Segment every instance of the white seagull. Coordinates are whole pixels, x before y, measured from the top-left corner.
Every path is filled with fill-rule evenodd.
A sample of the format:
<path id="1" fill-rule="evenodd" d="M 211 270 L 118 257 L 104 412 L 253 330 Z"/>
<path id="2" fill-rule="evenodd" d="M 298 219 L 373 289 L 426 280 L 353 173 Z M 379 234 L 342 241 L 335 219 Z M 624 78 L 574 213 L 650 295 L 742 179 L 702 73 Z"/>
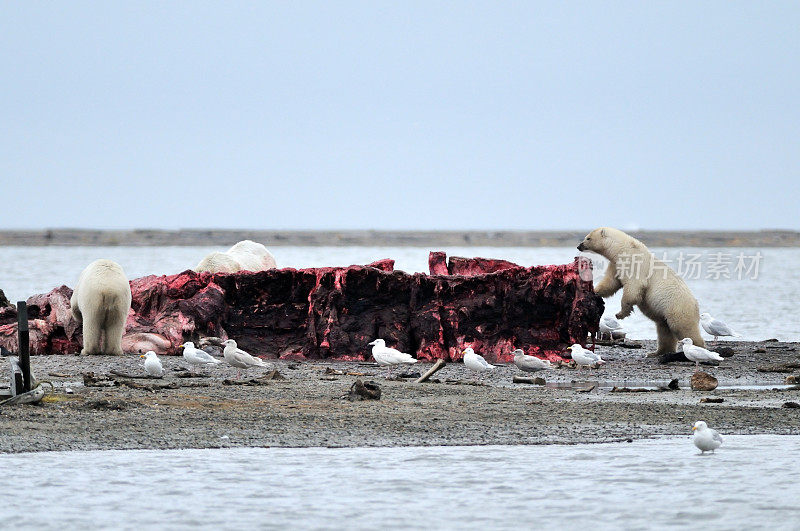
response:
<path id="1" fill-rule="evenodd" d="M 576 343 L 566 349 L 571 352 L 572 359 L 576 362 L 576 364 L 579 368 L 582 366 L 588 366 L 592 367 L 606 363 L 600 356 L 599 354 L 583 348 L 581 345 Z"/>
<path id="2" fill-rule="evenodd" d="M 196 348 L 193 342 L 186 342 L 178 346 L 184 348 L 183 357 L 185 361 L 192 365 L 220 364 L 222 362 L 204 351 Z"/>
<path id="3" fill-rule="evenodd" d="M 723 440 L 719 433 L 715 430 L 708 428 L 706 422 L 702 421 L 697 421 L 694 425 L 692 429 L 694 433 L 693 438 L 693 442 L 696 447 L 701 450 L 701 455 L 708 451 L 714 453 L 714 450 L 722 446 Z"/>
<path id="4" fill-rule="evenodd" d="M 384 339 L 377 339 L 367 344 L 372 346 L 372 355 L 379 366 L 385 366 L 390 368 L 387 371 L 387 378 L 392 367 L 401 364 L 416 364 L 418 360 L 414 358 L 409 354 L 401 352 L 398 350 L 390 347 L 386 347 Z"/>
<path id="5" fill-rule="evenodd" d="M 700 362 L 709 361 L 723 361 L 724 359 L 717 353 L 698 346 L 693 345 L 693 342 L 691 338 L 683 338 L 680 342 L 684 354 L 686 358 L 696 363 L 698 367 Z"/>
<path id="6" fill-rule="evenodd" d="M 623 328 L 621 324 L 617 319 L 611 316 L 607 316 L 602 318 L 599 324 L 599 333 L 601 334 L 601 338 L 608 334 L 610 339 L 613 339 L 613 332 L 621 331 Z"/>
<path id="7" fill-rule="evenodd" d="M 551 363 L 547 360 L 543 360 L 534 356 L 526 355 L 522 349 L 516 349 L 513 351 L 514 357 L 514 363 L 517 368 L 525 372 L 536 372 L 552 368 Z"/>
<path id="8" fill-rule="evenodd" d="M 490 364 L 480 355 L 476 354 L 471 347 L 467 347 L 463 352 L 463 362 L 465 366 L 471 370 L 479 372 L 496 369 L 496 366 Z"/>
<path id="9" fill-rule="evenodd" d="M 155 377 L 162 377 L 164 374 L 164 370 L 162 365 L 160 361 L 155 352 L 151 350 L 140 356 L 140 358 L 145 358 L 144 367 L 148 375 Z"/>
<path id="10" fill-rule="evenodd" d="M 737 337 L 741 337 L 741 335 L 733 330 L 724 322 L 714 318 L 708 313 L 702 313 L 700 316 L 700 323 L 705 331 L 714 337 L 714 341 L 717 341 L 719 337 L 730 336 Z"/>
<path id="11" fill-rule="evenodd" d="M 230 365 L 237 368 L 237 378 L 239 378 L 241 374 L 241 369 L 247 369 L 253 367 L 264 367 L 268 366 L 263 360 L 248 353 L 238 348 L 236 341 L 232 339 L 229 339 L 223 342 L 224 347 L 223 354 L 224 360 Z"/>

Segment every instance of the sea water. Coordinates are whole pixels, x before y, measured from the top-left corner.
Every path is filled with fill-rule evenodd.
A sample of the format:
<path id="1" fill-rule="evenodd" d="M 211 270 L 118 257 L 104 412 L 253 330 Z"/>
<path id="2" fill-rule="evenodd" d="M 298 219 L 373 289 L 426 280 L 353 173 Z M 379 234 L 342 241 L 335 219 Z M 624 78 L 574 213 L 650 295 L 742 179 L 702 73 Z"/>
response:
<path id="1" fill-rule="evenodd" d="M 800 436 L 749 435 L 724 437 L 724 445 L 713 454 L 699 455 L 689 436 L 616 443 L 537 446 L 351 448 L 259 448 L 195 450 L 141 450 L 43 453 L 0 455 L 0 468 L 11 483 L 0 507 L 0 520 L 7 527 L 47 530 L 90 528 L 141 529 L 423 529 L 797 529 L 800 521 L 800 484 L 796 476 L 796 457 L 800 452 Z"/>

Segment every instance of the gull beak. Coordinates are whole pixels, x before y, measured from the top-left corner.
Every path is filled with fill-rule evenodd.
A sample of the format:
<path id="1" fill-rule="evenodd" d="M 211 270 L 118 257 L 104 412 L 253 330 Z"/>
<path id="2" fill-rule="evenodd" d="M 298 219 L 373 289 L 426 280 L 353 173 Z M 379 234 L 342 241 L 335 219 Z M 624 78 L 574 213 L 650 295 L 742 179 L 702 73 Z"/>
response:
<path id="1" fill-rule="evenodd" d="M 698 427 L 692 427 L 692 431 L 695 431 L 697 428 Z"/>
<path id="2" fill-rule="evenodd" d="M 140 358 L 144 358 L 147 356 L 143 355 L 140 355 Z"/>
<path id="3" fill-rule="evenodd" d="M 184 348 L 185 345 L 183 344 L 181 344 L 176 347 L 178 348 Z"/>
<path id="4" fill-rule="evenodd" d="M 570 346 L 565 349 L 567 350 L 572 350 L 572 346 Z"/>

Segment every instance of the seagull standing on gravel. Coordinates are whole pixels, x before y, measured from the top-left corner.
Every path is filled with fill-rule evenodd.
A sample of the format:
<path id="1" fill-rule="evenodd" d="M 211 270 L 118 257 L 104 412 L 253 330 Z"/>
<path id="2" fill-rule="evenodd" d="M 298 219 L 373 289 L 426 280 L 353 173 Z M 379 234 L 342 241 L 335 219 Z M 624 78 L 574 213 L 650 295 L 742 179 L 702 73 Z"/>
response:
<path id="1" fill-rule="evenodd" d="M 622 331 L 623 327 L 616 318 L 611 316 L 607 316 L 602 318 L 599 324 L 599 331 L 602 339 L 607 333 L 610 339 L 613 339 L 613 332 Z"/>
<path id="2" fill-rule="evenodd" d="M 398 350 L 390 347 L 386 347 L 384 339 L 377 339 L 368 344 L 372 347 L 372 355 L 379 366 L 384 366 L 388 367 L 387 372 L 388 379 L 391 367 L 401 364 L 416 364 L 418 360 L 414 358 L 409 354 L 401 352 Z"/>
<path id="3" fill-rule="evenodd" d="M 178 347 L 183 347 L 183 357 L 185 361 L 194 366 L 213 364 L 213 365 L 222 363 L 221 361 L 213 357 L 205 351 L 195 348 L 194 342 L 186 342 Z"/>
<path id="4" fill-rule="evenodd" d="M 702 313 L 700 316 L 700 323 L 706 332 L 714 337 L 714 341 L 718 341 L 718 338 L 728 336 L 737 337 L 741 337 L 741 335 L 733 330 L 724 322 L 714 318 L 708 313 Z"/>
<path id="5" fill-rule="evenodd" d="M 711 361 L 723 361 L 724 359 L 717 353 L 698 346 L 693 345 L 693 342 L 691 338 L 683 338 L 680 342 L 684 354 L 686 358 L 696 363 L 698 367 L 700 362 Z"/>
<path id="6" fill-rule="evenodd" d="M 714 454 L 714 450 L 720 447 L 723 441 L 721 436 L 716 430 L 710 429 L 704 421 L 697 421 L 694 425 L 692 429 L 694 433 L 693 438 L 693 442 L 696 447 L 701 450 L 701 455 L 708 451 Z"/>
<path id="7" fill-rule="evenodd" d="M 230 365 L 237 368 L 237 378 L 240 378 L 241 373 L 241 369 L 247 369 L 253 367 L 266 367 L 267 365 L 263 360 L 248 353 L 238 348 L 236 341 L 232 339 L 229 339 L 223 342 L 224 347 L 223 354 L 224 360 Z"/>
<path id="8" fill-rule="evenodd" d="M 534 356 L 526 355 L 522 349 L 516 349 L 512 352 L 514 355 L 514 363 L 517 368 L 525 372 L 530 372 L 532 373 L 553 368 L 550 362 Z"/>
<path id="9" fill-rule="evenodd" d="M 471 347 L 467 347 L 463 352 L 463 363 L 470 370 L 478 372 L 482 372 L 496 369 L 496 366 L 490 364 L 480 355 L 476 354 Z"/>
<path id="10" fill-rule="evenodd" d="M 149 376 L 154 377 L 162 377 L 164 374 L 164 370 L 162 365 L 155 352 L 151 350 L 140 356 L 140 358 L 145 358 L 144 365 L 145 370 Z"/>
<path id="11" fill-rule="evenodd" d="M 576 343 L 566 349 L 571 352 L 572 358 L 578 367 L 584 366 L 588 366 L 592 367 L 604 364 L 606 363 L 600 356 L 599 354 L 583 348 L 581 345 Z"/>

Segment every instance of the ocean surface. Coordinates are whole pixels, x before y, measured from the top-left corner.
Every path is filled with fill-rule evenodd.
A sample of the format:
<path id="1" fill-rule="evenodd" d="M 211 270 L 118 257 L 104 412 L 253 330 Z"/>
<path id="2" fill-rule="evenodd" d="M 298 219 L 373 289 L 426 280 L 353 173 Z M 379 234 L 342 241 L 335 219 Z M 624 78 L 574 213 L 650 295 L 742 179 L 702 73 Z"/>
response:
<path id="1" fill-rule="evenodd" d="M 363 448 L 261 448 L 197 450 L 142 450 L 44 453 L 0 455 L 0 467 L 17 487 L 0 505 L 0 521 L 10 526 L 39 530 L 92 528 L 107 529 L 522 529 L 797 529 L 800 521 L 800 484 L 795 475 L 800 436 L 724 436 L 724 445 L 714 453 L 701 456 L 688 436 L 590 445 Z"/>
<path id="2" fill-rule="evenodd" d="M 701 309 L 726 322 L 748 340 L 775 338 L 785 341 L 800 341 L 800 312 L 796 310 L 800 292 L 800 248 L 727 248 L 719 249 L 699 248 L 653 249 L 657 257 L 669 259 L 669 265 L 679 272 L 699 300 Z M 220 249 L 211 247 L 1 247 L 0 252 L 0 287 L 12 301 L 25 299 L 31 295 L 44 292 L 63 284 L 74 286 L 80 272 L 90 262 L 99 258 L 109 258 L 121 264 L 130 278 L 153 274 L 173 274 L 195 266 L 206 253 Z M 279 267 L 307 267 L 364 264 L 383 258 L 394 258 L 397 269 L 409 272 L 428 272 L 428 251 L 445 250 L 450 256 L 501 258 L 526 266 L 570 263 L 580 254 L 574 247 L 545 248 L 459 247 L 436 249 L 404 247 L 276 247 L 272 249 Z M 637 312 L 622 322 L 630 338 L 656 339 L 654 324 Z M 606 301 L 606 315 L 612 315 L 619 311 L 621 292 Z M 601 275 L 605 260 L 589 253 L 595 264 L 595 268 Z"/>

